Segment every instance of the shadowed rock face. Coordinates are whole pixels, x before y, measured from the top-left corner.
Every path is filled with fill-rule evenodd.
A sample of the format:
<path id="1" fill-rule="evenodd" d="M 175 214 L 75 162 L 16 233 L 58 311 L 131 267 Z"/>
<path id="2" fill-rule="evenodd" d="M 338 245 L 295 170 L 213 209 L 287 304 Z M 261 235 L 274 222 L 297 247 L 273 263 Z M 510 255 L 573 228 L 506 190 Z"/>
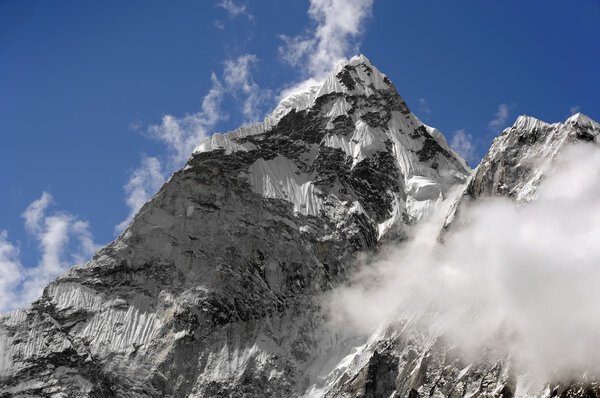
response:
<path id="1" fill-rule="evenodd" d="M 0 315 L 0 396 L 88 396 L 92 397 L 179 396 L 299 396 L 338 354 L 344 343 L 324 327 L 319 305 L 322 294 L 346 280 L 359 253 L 375 253 L 382 242 L 404 239 L 406 225 L 417 222 L 456 185 L 465 182 L 470 171 L 464 162 L 449 149 L 442 136 L 435 136 L 411 113 L 391 82 L 361 56 L 339 66 L 322 85 L 285 101 L 261 124 L 208 138 L 136 216 L 126 231 L 115 241 L 98 252 L 90 262 L 74 267 L 46 287 L 42 297 L 27 308 Z M 383 352 L 365 374 L 364 393 L 374 397 L 392 390 L 397 360 Z"/>
<path id="2" fill-rule="evenodd" d="M 485 347 L 473 358 L 449 344 L 445 334 L 435 331 L 429 318 L 435 314 L 426 313 L 379 331 L 370 337 L 367 343 L 357 348 L 323 384 L 318 396 L 335 397 L 369 397 L 367 387 L 374 384 L 372 380 L 387 380 L 381 384 L 388 387 L 380 396 L 393 397 L 510 397 L 514 396 L 551 397 L 600 397 L 599 383 L 584 374 L 567 381 L 554 382 L 534 381 L 528 378 L 527 370 L 517 366 L 503 348 Z M 598 144 L 600 140 L 600 125 L 583 115 L 579 114 L 570 118 L 564 123 L 547 124 L 531 117 L 520 117 L 514 126 L 505 130 L 501 136 L 495 139 L 490 150 L 464 186 L 448 216 L 443 234 L 452 233 L 452 229 L 469 220 L 461 220 L 460 206 L 467 202 L 493 196 L 505 196 L 520 202 L 535 200 L 539 186 L 545 175 L 566 147 L 575 143 L 590 142 Z M 387 378 L 374 370 L 389 368 Z M 499 334 L 499 338 L 509 339 L 512 337 Z M 395 376 L 394 383 L 390 381 L 390 376 Z M 508 348 L 511 340 L 505 340 Z"/>
<path id="3" fill-rule="evenodd" d="M 363 346 L 327 329 L 321 309 L 323 295 L 348 279 L 358 257 L 374 255 L 383 243 L 405 240 L 407 226 L 417 223 L 459 184 L 466 184 L 464 198 L 500 194 L 531 201 L 544 170 L 539 168 L 540 153 L 553 157 L 570 140 L 598 141 L 599 126 L 581 114 L 563 124 L 549 125 L 526 117 L 498 138 L 474 176 L 437 130 L 422 124 L 411 112 L 390 81 L 361 55 L 337 67 L 323 84 L 286 99 L 261 123 L 224 134 L 215 134 L 200 144 L 188 161 L 138 213 L 126 231 L 87 263 L 76 266 L 47 286 L 42 297 L 27 308 L 0 315 L 0 396 L 179 397 L 293 397 L 302 395 L 336 397 L 511 397 L 516 393 L 519 376 L 506 356 L 491 349 L 474 362 L 448 344 L 444 336 L 425 330 L 426 319 L 404 321 L 377 332 Z M 570 385 L 547 386 L 531 395 L 562 396 L 598 396 L 596 384 Z"/>
<path id="4" fill-rule="evenodd" d="M 500 196 L 505 196 L 520 202 L 527 202 L 535 199 L 538 188 L 548 170 L 566 147 L 571 144 L 585 142 L 600 143 L 600 125 L 579 112 L 562 123 L 549 124 L 528 116 L 520 116 L 513 126 L 503 131 L 502 135 L 494 140 L 490 149 L 467 183 L 463 193 L 454 204 L 444 227 L 447 231 L 463 204 L 481 197 Z"/>
<path id="5" fill-rule="evenodd" d="M 600 126 L 582 114 L 577 114 L 568 119 L 565 123 L 548 124 L 531 117 L 520 116 L 512 127 L 505 130 L 501 136 L 495 139 L 489 152 L 480 165 L 473 177 L 469 182 L 466 193 L 471 197 L 502 195 L 510 197 L 520 201 L 529 201 L 534 199 L 538 187 L 543 178 L 544 174 L 565 146 L 577 142 L 599 142 Z"/>

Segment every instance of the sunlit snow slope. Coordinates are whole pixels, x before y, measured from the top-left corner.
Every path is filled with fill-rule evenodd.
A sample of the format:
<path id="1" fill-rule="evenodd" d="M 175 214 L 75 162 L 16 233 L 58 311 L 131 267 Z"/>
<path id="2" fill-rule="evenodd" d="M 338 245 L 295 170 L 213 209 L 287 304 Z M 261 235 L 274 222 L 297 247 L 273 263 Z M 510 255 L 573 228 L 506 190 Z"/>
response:
<path id="1" fill-rule="evenodd" d="M 412 114 L 392 83 L 362 55 L 339 65 L 322 84 L 284 100 L 264 122 L 225 134 L 216 134 L 200 143 L 183 169 L 179 170 L 140 211 L 123 234 L 114 242 L 97 252 L 90 262 L 76 266 L 47 286 L 42 297 L 26 308 L 0 315 L 0 395 L 15 396 L 173 397 L 252 396 L 288 397 L 302 395 L 315 379 L 345 353 L 348 344 L 326 329 L 320 303 L 323 294 L 346 280 L 360 254 L 374 253 L 383 242 L 404 240 L 407 226 L 416 223 L 455 187 L 465 182 L 471 170 L 448 146 L 439 131 L 424 125 Z"/>

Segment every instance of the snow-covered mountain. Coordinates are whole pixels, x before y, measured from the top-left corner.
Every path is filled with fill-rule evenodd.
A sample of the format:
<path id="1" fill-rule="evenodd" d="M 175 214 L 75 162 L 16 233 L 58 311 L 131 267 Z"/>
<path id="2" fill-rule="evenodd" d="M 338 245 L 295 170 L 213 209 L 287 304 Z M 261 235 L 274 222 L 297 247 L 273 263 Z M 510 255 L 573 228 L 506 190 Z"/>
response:
<path id="1" fill-rule="evenodd" d="M 477 354 L 462 352 L 445 333 L 446 325 L 440 325 L 433 319 L 438 315 L 425 311 L 378 329 L 366 340 L 336 364 L 333 371 L 312 387 L 306 396 L 319 397 L 573 397 L 600 397 L 600 383 L 591 373 L 583 372 L 569 375 L 566 382 L 563 376 L 558 380 L 540 379 L 531 375 L 511 354 L 511 341 L 484 347 L 484 351 Z M 461 218 L 461 208 L 477 201 L 499 196 L 511 198 L 520 205 L 536 200 L 541 185 L 553 166 L 560 162 L 562 154 L 572 145 L 584 143 L 600 144 L 600 124 L 579 113 L 560 123 L 548 124 L 529 116 L 520 116 L 512 127 L 506 129 L 494 141 L 488 153 L 456 195 L 442 229 L 442 238 L 458 229 L 468 227 L 470 220 Z M 559 368 L 561 363 L 545 365 L 551 368 Z M 505 331 L 498 330 L 498 338 L 503 339 Z"/>
<path id="2" fill-rule="evenodd" d="M 451 225 L 462 204 L 471 200 L 484 196 L 507 196 L 519 202 L 527 202 L 535 200 L 540 184 L 550 168 L 555 162 L 561 151 L 570 144 L 578 142 L 600 143 L 600 125 L 580 112 L 568 118 L 564 123 L 557 123 L 549 124 L 529 116 L 519 116 L 513 126 L 504 130 L 501 136 L 494 139 L 490 149 L 470 178 L 462 195 L 457 198 L 447 218 L 445 227 L 446 231 Z"/>
<path id="3" fill-rule="evenodd" d="M 550 125 L 523 116 L 499 138 L 475 173 L 450 149 L 441 133 L 413 115 L 391 82 L 362 55 L 338 65 L 323 83 L 285 99 L 263 122 L 224 134 L 215 134 L 199 144 L 185 166 L 175 174 L 139 212 L 121 237 L 96 253 L 90 262 L 75 266 L 47 286 L 42 297 L 28 307 L 0 315 L 0 396 L 178 397 L 279 397 L 310 396 L 369 397 L 462 396 L 469 391 L 484 396 L 510 396 L 514 391 L 514 374 L 502 363 L 467 364 L 434 335 L 415 334 L 398 325 L 376 332 L 367 342 L 351 353 L 355 341 L 328 328 L 322 305 L 323 295 L 348 280 L 359 259 L 374 255 L 383 244 L 403 241 L 409 229 L 462 186 L 466 196 L 502 194 L 529 201 L 548 163 L 567 140 L 598 140 L 599 125 L 580 114 L 561 124 Z"/>

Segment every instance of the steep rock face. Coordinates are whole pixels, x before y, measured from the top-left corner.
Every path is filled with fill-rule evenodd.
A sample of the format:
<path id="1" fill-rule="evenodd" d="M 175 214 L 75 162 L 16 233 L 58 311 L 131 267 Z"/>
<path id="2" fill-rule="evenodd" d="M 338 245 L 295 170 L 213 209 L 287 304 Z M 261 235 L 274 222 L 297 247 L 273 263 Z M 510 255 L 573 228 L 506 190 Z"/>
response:
<path id="1" fill-rule="evenodd" d="M 463 354 L 460 350 L 448 343 L 444 336 L 428 329 L 422 319 L 398 323 L 384 330 L 377 331 L 364 346 L 357 347 L 356 352 L 347 357 L 333 378 L 327 380 L 324 387 L 311 389 L 306 396 L 343 398 L 372 396 L 377 397 L 463 397 L 467 396 L 500 397 L 513 397 L 517 391 L 516 380 L 508 358 L 492 350 L 474 361 Z M 535 391 L 526 391 L 525 396 L 542 396 L 546 390 L 543 389 Z"/>
<path id="2" fill-rule="evenodd" d="M 342 359 L 330 374 L 309 390 L 308 397 L 364 397 L 370 394 L 369 386 L 378 386 L 379 391 L 386 391 L 379 396 L 394 397 L 503 397 L 523 396 L 532 397 L 600 397 L 599 383 L 585 375 L 568 383 L 539 382 L 530 378 L 525 369 L 518 369 L 508 352 L 489 346 L 475 360 L 451 345 L 443 332 L 433 327 L 435 314 L 426 313 L 376 331 L 365 343 L 356 347 L 351 354 Z M 538 189 L 550 167 L 554 164 L 566 146 L 582 142 L 600 143 L 600 125 L 584 115 L 576 114 L 563 123 L 548 124 L 531 117 L 521 116 L 512 127 L 505 130 L 501 136 L 495 139 L 488 153 L 471 176 L 456 200 L 447 218 L 444 233 L 452 233 L 452 226 L 462 221 L 457 210 L 464 203 L 491 196 L 506 196 L 520 202 L 535 200 Z M 506 340 L 505 348 L 510 346 L 510 341 Z"/>
<path id="3" fill-rule="evenodd" d="M 299 396 L 341 348 L 337 338 L 322 327 L 318 295 L 344 280 L 358 253 L 374 252 L 382 241 L 403 239 L 406 225 L 415 223 L 454 187 L 465 182 L 470 171 L 463 160 L 451 151 L 439 131 L 422 124 L 410 111 L 390 81 L 361 56 L 339 65 L 323 84 L 286 99 L 262 123 L 222 135 L 217 133 L 199 145 L 190 159 L 139 212 L 127 230 L 86 264 L 76 266 L 47 286 L 42 297 L 27 308 L 0 315 L 0 394 L 11 396 L 266 396 Z M 371 363 L 363 389 L 369 397 L 390 391 L 388 371 L 396 366 L 395 360 L 384 352 Z"/>
<path id="4" fill-rule="evenodd" d="M 579 141 L 600 143 L 600 125 L 581 113 L 572 116 L 563 123 L 548 124 L 534 118 L 526 116 L 520 116 L 512 127 L 504 131 L 502 135 L 494 140 L 490 150 L 477 169 L 467 187 L 466 193 L 473 198 L 484 195 L 490 196 L 499 195 L 511 197 L 518 201 L 529 201 L 535 198 L 535 193 L 545 173 L 564 146 Z"/>
<path id="5" fill-rule="evenodd" d="M 249 178 L 254 191 L 264 196 L 289 201 L 294 205 L 294 211 L 306 215 L 318 216 L 323 213 L 327 215 L 342 202 L 356 203 L 363 207 L 360 211 L 376 222 L 378 236 L 399 234 L 398 227 L 417 221 L 455 186 L 463 181 L 471 171 L 464 161 L 449 148 L 442 134 L 435 129 L 425 125 L 412 114 L 389 79 L 375 68 L 362 54 L 337 67 L 322 84 L 284 100 L 260 125 L 242 128 L 225 134 L 215 134 L 199 145 L 193 153 L 198 154 L 208 151 L 221 150 L 228 154 L 259 149 L 264 155 L 250 165 Z"/>
<path id="6" fill-rule="evenodd" d="M 549 124 L 529 116 L 520 116 L 512 127 L 505 129 L 502 134 L 494 140 L 489 151 L 468 181 L 463 194 L 454 205 L 447 219 L 445 228 L 447 229 L 453 221 L 458 208 L 464 203 L 480 197 L 491 196 L 504 196 L 509 197 L 519 202 L 527 202 L 535 199 L 538 188 L 544 176 L 562 150 L 567 145 L 578 142 L 600 142 L 600 125 L 580 112 L 568 118 L 564 123 Z"/>

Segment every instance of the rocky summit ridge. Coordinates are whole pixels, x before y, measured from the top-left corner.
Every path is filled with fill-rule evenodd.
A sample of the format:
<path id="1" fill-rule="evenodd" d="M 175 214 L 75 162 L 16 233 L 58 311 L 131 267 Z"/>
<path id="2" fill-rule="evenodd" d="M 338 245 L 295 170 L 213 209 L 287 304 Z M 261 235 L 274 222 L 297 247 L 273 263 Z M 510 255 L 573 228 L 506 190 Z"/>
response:
<path id="1" fill-rule="evenodd" d="M 362 55 L 339 64 L 322 84 L 288 97 L 261 123 L 223 134 L 215 134 L 201 142 L 188 160 L 139 211 L 125 232 L 86 263 L 75 266 L 47 286 L 42 296 L 28 307 L 0 315 L 0 396 L 109 397 L 272 397 L 317 396 L 345 397 L 464 396 L 468 391 L 480 396 L 511 396 L 515 391 L 514 374 L 501 362 L 469 365 L 453 357 L 453 351 L 431 336 L 409 335 L 399 329 L 379 330 L 356 350 L 356 341 L 328 329 L 321 299 L 327 292 L 349 279 L 360 257 L 374 255 L 382 245 L 405 240 L 409 229 L 458 189 L 460 198 L 500 194 L 521 200 L 532 199 L 545 165 L 535 160 L 557 155 L 561 146 L 572 140 L 598 141 L 599 125 L 580 113 L 563 124 L 549 125 L 524 116 L 495 140 L 488 155 L 474 172 L 448 145 L 441 132 L 420 122 L 397 92 L 394 84 Z"/>
<path id="2" fill-rule="evenodd" d="M 600 140 L 600 124 L 581 113 L 577 113 L 568 118 L 564 123 L 557 123 L 549 124 L 530 116 L 519 116 L 512 127 L 505 129 L 502 134 L 493 141 L 490 149 L 469 179 L 464 189 L 463 194 L 458 197 L 446 219 L 445 230 L 449 228 L 462 204 L 483 196 L 505 196 L 513 199 L 518 202 L 528 202 L 536 199 L 539 187 L 544 177 L 553 165 L 563 150 L 568 146 L 575 143 L 593 143 L 598 144 Z"/>

